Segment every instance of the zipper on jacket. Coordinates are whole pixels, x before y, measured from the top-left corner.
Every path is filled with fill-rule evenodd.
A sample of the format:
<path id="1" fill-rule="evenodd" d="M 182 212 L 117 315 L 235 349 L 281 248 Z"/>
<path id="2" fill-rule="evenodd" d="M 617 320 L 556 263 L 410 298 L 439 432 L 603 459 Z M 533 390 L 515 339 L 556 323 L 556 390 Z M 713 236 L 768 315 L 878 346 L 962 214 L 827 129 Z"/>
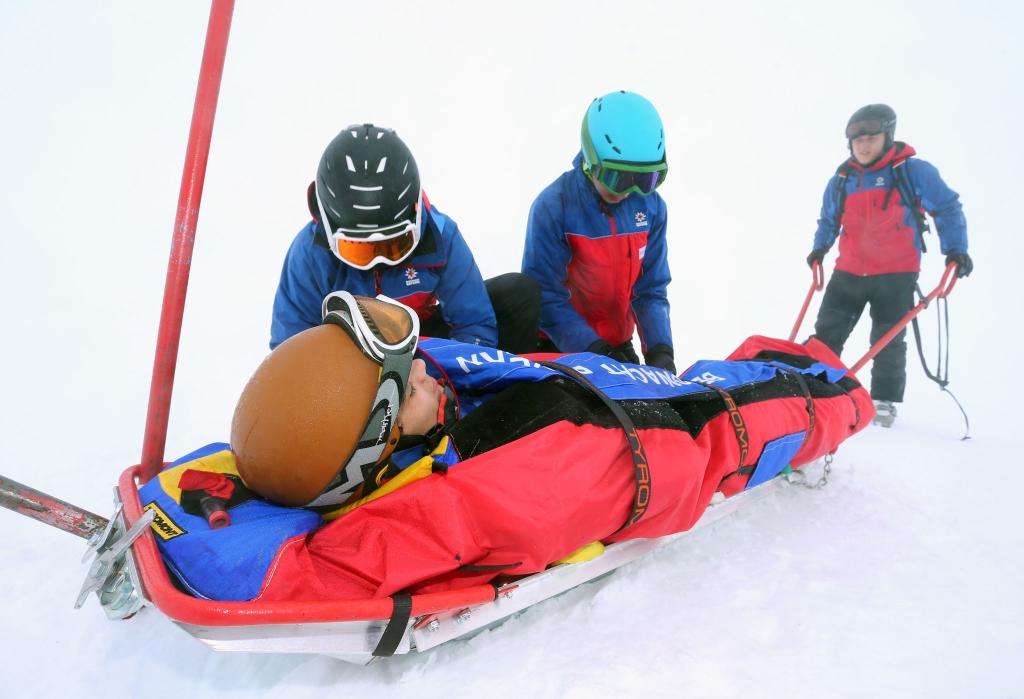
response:
<path id="1" fill-rule="evenodd" d="M 378 269 L 374 269 L 373 272 L 374 285 L 376 294 L 382 294 L 382 289 L 381 282 L 382 272 Z"/>
<path id="2" fill-rule="evenodd" d="M 868 276 L 864 270 L 865 260 L 865 240 L 867 236 L 868 227 L 872 224 L 874 203 L 872 199 L 871 209 L 867 211 L 868 219 L 864 221 L 858 243 L 859 250 L 858 255 L 860 263 L 862 266 L 861 277 Z M 857 191 L 863 196 L 864 191 L 863 187 L 864 171 L 858 172 Z"/>

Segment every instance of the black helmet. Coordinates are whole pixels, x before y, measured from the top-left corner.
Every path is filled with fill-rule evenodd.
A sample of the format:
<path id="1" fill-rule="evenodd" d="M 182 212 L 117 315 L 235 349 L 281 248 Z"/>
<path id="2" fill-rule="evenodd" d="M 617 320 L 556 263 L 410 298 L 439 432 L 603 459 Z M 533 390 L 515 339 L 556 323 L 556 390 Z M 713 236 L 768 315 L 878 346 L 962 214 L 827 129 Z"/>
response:
<path id="1" fill-rule="evenodd" d="M 886 148 L 892 145 L 897 118 L 894 110 L 886 104 L 871 104 L 858 109 L 850 118 L 846 127 L 846 136 L 849 141 L 861 135 L 869 135 L 884 133 L 886 137 Z"/>
<path id="2" fill-rule="evenodd" d="M 313 190 L 316 208 L 312 213 L 324 224 L 331 249 L 343 262 L 365 270 L 380 262 L 393 265 L 403 261 L 412 251 L 420 239 L 421 189 L 417 165 L 409 149 L 393 130 L 366 124 L 347 126 L 327 146 L 320 161 Z"/>

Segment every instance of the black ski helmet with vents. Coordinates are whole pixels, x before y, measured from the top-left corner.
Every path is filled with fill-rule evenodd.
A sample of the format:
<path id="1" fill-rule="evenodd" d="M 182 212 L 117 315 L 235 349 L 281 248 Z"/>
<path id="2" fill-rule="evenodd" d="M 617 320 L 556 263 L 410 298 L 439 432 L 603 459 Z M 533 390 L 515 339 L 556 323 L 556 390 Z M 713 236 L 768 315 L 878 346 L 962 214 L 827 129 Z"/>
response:
<path id="1" fill-rule="evenodd" d="M 412 235 L 418 243 L 421 187 L 417 165 L 409 149 L 393 130 L 368 124 L 346 126 L 327 146 L 320 160 L 315 181 L 310 193 L 310 209 L 314 216 L 324 224 L 329 239 L 364 242 L 381 242 L 403 234 Z M 383 260 L 389 264 L 396 264 L 399 260 Z M 336 244 L 330 246 L 337 256 Z"/>
<path id="2" fill-rule="evenodd" d="M 886 136 L 885 147 L 890 147 L 894 141 L 894 135 L 897 119 L 895 111 L 889 106 L 884 104 L 871 104 L 858 109 L 849 119 L 846 128 L 846 137 L 850 141 L 860 135 L 870 135 L 883 132 Z"/>

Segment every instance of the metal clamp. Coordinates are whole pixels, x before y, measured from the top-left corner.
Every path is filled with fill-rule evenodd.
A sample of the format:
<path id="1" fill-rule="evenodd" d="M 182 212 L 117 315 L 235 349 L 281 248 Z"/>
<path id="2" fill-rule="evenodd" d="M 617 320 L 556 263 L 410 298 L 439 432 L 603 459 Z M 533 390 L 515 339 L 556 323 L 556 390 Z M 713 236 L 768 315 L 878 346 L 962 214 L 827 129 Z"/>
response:
<path id="1" fill-rule="evenodd" d="M 156 514 L 151 509 L 147 511 L 125 532 L 122 504 L 118 500 L 116 510 L 104 529 L 96 533 L 89 539 L 83 561 L 95 556 L 80 590 L 74 606 L 78 610 L 92 591 L 96 593 L 104 610 L 111 619 L 124 619 L 136 613 L 144 604 L 133 560 L 127 553 L 133 543 L 151 524 Z"/>

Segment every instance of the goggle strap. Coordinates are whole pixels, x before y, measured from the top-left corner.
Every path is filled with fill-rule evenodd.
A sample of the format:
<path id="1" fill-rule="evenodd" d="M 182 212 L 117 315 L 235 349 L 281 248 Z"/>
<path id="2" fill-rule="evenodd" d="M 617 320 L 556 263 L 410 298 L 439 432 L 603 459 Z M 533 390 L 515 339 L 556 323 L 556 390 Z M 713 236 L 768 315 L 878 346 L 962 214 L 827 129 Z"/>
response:
<path id="1" fill-rule="evenodd" d="M 374 401 L 374 406 L 354 451 L 323 492 L 305 506 L 310 507 L 341 504 L 364 479 L 366 469 L 377 464 L 388 443 L 400 405 L 400 397 L 405 391 L 397 371 L 386 371 L 383 376 Z"/>

